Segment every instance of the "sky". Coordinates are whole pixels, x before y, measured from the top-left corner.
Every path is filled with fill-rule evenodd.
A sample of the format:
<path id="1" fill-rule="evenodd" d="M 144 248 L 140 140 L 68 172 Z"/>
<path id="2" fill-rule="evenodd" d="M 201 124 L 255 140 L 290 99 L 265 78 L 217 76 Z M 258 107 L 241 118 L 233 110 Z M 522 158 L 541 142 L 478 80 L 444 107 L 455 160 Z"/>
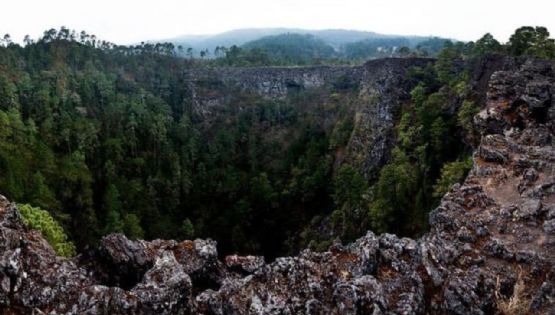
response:
<path id="1" fill-rule="evenodd" d="M 555 0 L 194 0 L 2 0 L 0 7 L 0 34 L 9 33 L 15 41 L 20 42 L 27 33 L 33 38 L 39 37 L 46 29 L 64 26 L 91 34 L 95 34 L 98 38 L 119 44 L 132 44 L 145 40 L 164 39 L 187 34 L 213 34 L 241 28 L 287 27 L 313 29 L 326 29 L 337 28 L 362 30 L 388 34 L 411 35 L 432 35 L 468 41 L 477 39 L 488 31 L 501 41 L 507 41 L 516 28 L 523 25 L 545 26 L 555 34 Z"/>

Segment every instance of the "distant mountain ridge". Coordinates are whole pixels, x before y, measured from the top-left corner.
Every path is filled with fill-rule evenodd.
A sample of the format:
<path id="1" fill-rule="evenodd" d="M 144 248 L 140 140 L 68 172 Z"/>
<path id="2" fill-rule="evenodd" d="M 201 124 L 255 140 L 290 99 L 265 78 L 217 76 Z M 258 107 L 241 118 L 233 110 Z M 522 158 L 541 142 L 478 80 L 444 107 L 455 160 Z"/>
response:
<path id="1" fill-rule="evenodd" d="M 152 42 L 171 42 L 178 46 L 180 45 L 186 49 L 191 47 L 196 55 L 202 50 L 208 50 L 211 54 L 217 46 L 221 46 L 230 47 L 234 45 L 241 46 L 253 41 L 256 41 L 269 36 L 273 36 L 290 33 L 293 34 L 311 35 L 319 39 L 336 50 L 340 50 L 346 45 L 362 41 L 375 40 L 382 40 L 405 39 L 413 46 L 426 40 L 434 38 L 433 36 L 393 35 L 376 33 L 376 32 L 354 30 L 338 29 L 315 30 L 296 28 L 249 28 L 233 30 L 213 35 L 187 35 L 161 40 L 155 40 Z"/>

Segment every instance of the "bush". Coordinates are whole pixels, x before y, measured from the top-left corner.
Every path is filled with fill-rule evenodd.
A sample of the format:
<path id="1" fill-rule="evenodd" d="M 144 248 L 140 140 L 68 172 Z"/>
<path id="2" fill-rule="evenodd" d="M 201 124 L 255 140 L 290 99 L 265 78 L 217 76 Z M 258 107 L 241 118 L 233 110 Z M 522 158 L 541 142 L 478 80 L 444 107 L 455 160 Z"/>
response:
<path id="1" fill-rule="evenodd" d="M 186 218 L 182 223 L 182 234 L 184 238 L 185 239 L 189 240 L 193 239 L 195 232 L 194 226 L 190 220 L 191 219 Z"/>
<path id="2" fill-rule="evenodd" d="M 447 193 L 453 184 L 461 182 L 465 177 L 468 172 L 472 166 L 472 162 L 471 158 L 467 158 L 461 161 L 456 161 L 449 163 L 444 164 L 441 170 L 441 175 L 439 179 L 434 187 L 433 197 L 441 198 L 445 193 Z"/>
<path id="3" fill-rule="evenodd" d="M 473 119 L 475 115 L 479 113 L 479 107 L 475 103 L 471 101 L 465 100 L 462 105 L 457 115 L 457 122 L 467 133 L 471 134 L 475 132 L 474 130 Z"/>
<path id="4" fill-rule="evenodd" d="M 76 254 L 75 246 L 68 238 L 60 224 L 46 211 L 36 207 L 33 207 L 27 204 L 19 204 L 18 208 L 24 223 L 32 229 L 38 230 L 53 248 L 57 255 L 65 257 L 70 257 Z"/>
<path id="5" fill-rule="evenodd" d="M 123 219 L 123 231 L 126 236 L 131 239 L 140 239 L 144 238 L 144 232 L 140 224 L 140 220 L 136 214 L 130 213 L 131 214 L 126 214 Z"/>

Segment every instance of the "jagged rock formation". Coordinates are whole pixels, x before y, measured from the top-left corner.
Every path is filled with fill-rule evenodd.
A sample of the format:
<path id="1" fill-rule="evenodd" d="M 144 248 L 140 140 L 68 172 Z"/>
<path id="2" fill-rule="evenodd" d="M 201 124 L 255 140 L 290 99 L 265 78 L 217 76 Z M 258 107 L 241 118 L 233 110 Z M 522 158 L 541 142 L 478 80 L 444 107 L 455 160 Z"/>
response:
<path id="1" fill-rule="evenodd" d="M 99 247 L 72 260 L 58 258 L 38 232 L 30 230 L 23 225 L 15 207 L 4 198 L 0 199 L 0 309 L 7 314 L 223 314 L 552 314 L 555 310 L 555 143 L 555 64 L 544 61 L 526 61 L 515 70 L 494 72 L 490 80 L 486 108 L 474 118 L 482 133 L 482 140 L 474 155 L 474 166 L 464 184 L 454 186 L 430 216 L 431 230 L 417 241 L 388 234 L 377 236 L 371 232 L 350 245 L 334 245 L 327 252 L 317 253 L 306 250 L 296 257 L 284 257 L 266 265 L 261 257 L 228 257 L 224 263 L 218 261 L 215 242 L 210 241 L 130 241 L 120 234 L 104 237 Z"/>
<path id="2" fill-rule="evenodd" d="M 318 88 L 330 83 L 342 76 L 348 76 L 359 81 L 362 71 L 362 67 L 340 66 L 313 66 L 311 67 L 274 67 L 242 68 L 234 67 L 230 68 L 196 69 L 190 69 L 187 74 L 193 98 L 197 111 L 208 112 L 211 104 L 223 102 L 226 95 L 214 93 L 212 94 L 198 93 L 199 89 L 208 88 L 214 90 L 223 86 L 257 94 L 269 99 L 282 98 L 286 97 L 288 93 L 301 89 Z"/>
<path id="3" fill-rule="evenodd" d="M 414 87 L 407 78 L 408 71 L 413 67 L 423 67 L 431 63 L 434 59 L 416 58 L 388 58 L 369 61 L 361 66 L 336 66 L 241 68 L 192 69 L 187 73 L 189 90 L 194 112 L 204 120 L 213 119 L 218 109 L 226 106 L 234 96 L 240 93 L 250 93 L 268 99 L 285 99 L 299 91 L 315 89 L 327 89 L 328 94 L 334 85 L 343 80 L 348 80 L 348 83 L 358 87 L 356 104 L 353 109 L 354 123 L 353 131 L 346 149 L 345 161 L 355 166 L 368 178 L 373 178 L 381 166 L 387 163 L 390 149 L 394 140 L 393 128 L 401 105 L 410 100 L 410 90 Z"/>
<path id="4" fill-rule="evenodd" d="M 369 61 L 362 68 L 360 79 L 360 86 L 353 130 L 346 149 L 346 161 L 357 168 L 365 177 L 371 179 L 376 177 L 379 169 L 389 161 L 389 153 L 394 144 L 395 136 L 394 127 L 398 118 L 398 113 L 402 105 L 410 100 L 410 92 L 413 87 L 407 80 L 407 72 L 414 67 L 424 67 L 433 61 L 429 59 L 409 58 L 401 59 L 386 59 Z"/>

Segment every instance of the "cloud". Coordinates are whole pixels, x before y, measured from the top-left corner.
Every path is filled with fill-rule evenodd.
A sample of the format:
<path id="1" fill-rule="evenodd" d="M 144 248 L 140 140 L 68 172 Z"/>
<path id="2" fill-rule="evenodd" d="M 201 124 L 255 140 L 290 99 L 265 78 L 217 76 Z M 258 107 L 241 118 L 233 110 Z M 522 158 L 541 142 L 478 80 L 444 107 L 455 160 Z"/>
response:
<path id="1" fill-rule="evenodd" d="M 496 0 L 492 1 L 476 0 L 457 1 L 445 0 L 311 0 L 158 0 L 154 1 L 136 0 L 55 0 L 47 1 L 35 0 L 8 0 L 2 6 L 0 22 L 0 33 L 10 33 L 17 41 L 27 34 L 37 38 L 47 28 L 65 26 L 95 34 L 100 38 L 118 43 L 127 44 L 149 39 L 168 38 L 184 34 L 208 34 L 246 27 L 294 27 L 314 29 L 337 28 L 355 29 L 394 34 L 419 35 L 435 35 L 466 40 L 475 40 L 488 31 L 504 42 L 516 28 L 522 25 L 543 25 L 555 32 L 554 5 L 552 0 Z"/>

